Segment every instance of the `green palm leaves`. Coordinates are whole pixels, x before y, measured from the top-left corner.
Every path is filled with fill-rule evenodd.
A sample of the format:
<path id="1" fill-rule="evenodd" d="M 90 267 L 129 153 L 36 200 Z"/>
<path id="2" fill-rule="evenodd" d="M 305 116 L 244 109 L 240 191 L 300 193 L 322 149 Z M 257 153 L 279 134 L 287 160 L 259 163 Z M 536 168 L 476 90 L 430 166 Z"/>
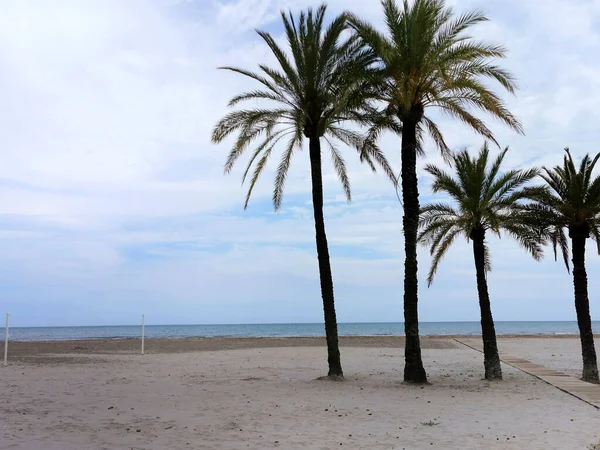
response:
<path id="1" fill-rule="evenodd" d="M 355 16 L 350 16 L 350 23 L 360 37 L 372 50 L 379 60 L 378 68 L 385 82 L 381 87 L 380 98 L 389 104 L 392 110 L 401 120 L 411 119 L 418 124 L 419 137 L 427 131 L 442 153 L 449 156 L 449 149 L 438 126 L 424 112 L 430 107 L 439 108 L 450 116 L 462 122 L 487 139 L 495 142 L 494 135 L 482 120 L 476 117 L 470 110 L 475 109 L 488 113 L 522 134 L 522 127 L 518 120 L 510 113 L 500 98 L 483 81 L 487 79 L 497 82 L 510 93 L 514 93 L 516 86 L 515 80 L 509 72 L 495 64 L 495 60 L 506 57 L 506 49 L 499 45 L 475 40 L 465 33 L 474 26 L 489 19 L 481 12 L 473 11 L 458 15 L 441 0 L 417 0 L 410 4 L 405 0 L 400 8 L 394 0 L 383 0 L 387 34 L 382 34 L 366 22 Z"/>
<path id="2" fill-rule="evenodd" d="M 551 169 L 544 168 L 540 176 L 544 181 L 546 185 L 537 189 L 532 197 L 535 202 L 526 208 L 532 221 L 538 223 L 543 229 L 544 234 L 551 242 L 556 260 L 560 249 L 566 268 L 570 271 L 569 256 L 569 249 L 566 231 L 567 229 L 571 238 L 573 233 L 581 232 L 587 238 L 592 238 L 596 243 L 600 255 L 600 176 L 593 178 L 593 171 L 600 157 L 600 153 L 593 158 L 587 155 L 583 158 L 578 169 L 574 162 L 569 149 L 565 149 L 566 153 L 562 166 L 557 166 Z"/>
<path id="3" fill-rule="evenodd" d="M 532 188 L 525 186 L 539 174 L 537 169 L 501 171 L 501 166 L 508 149 L 504 149 L 490 165 L 488 145 L 484 145 L 477 156 L 471 157 L 466 150 L 455 153 L 451 159 L 454 169 L 454 176 L 435 166 L 429 164 L 425 169 L 433 178 L 432 189 L 434 193 L 443 193 L 451 199 L 452 203 L 434 203 L 424 206 L 421 210 L 419 241 L 424 245 L 429 247 L 433 259 L 427 280 L 431 284 L 441 261 L 457 237 L 463 236 L 470 240 L 474 232 L 484 232 L 489 231 L 499 236 L 504 232 L 513 238 L 537 260 L 541 259 L 543 253 L 539 231 L 522 213 L 523 201 L 532 195 Z M 486 270 L 491 270 L 490 256 L 486 246 Z"/>
<path id="4" fill-rule="evenodd" d="M 372 81 L 375 74 L 370 68 L 373 57 L 355 37 L 342 37 L 347 27 L 345 15 L 338 16 L 328 26 L 324 24 L 326 6 L 321 6 L 315 11 L 302 12 L 297 20 L 291 13 L 281 15 L 289 51 L 284 51 L 270 34 L 258 30 L 259 35 L 271 50 L 278 64 L 277 69 L 260 64 L 257 72 L 233 67 L 222 67 L 254 80 L 259 84 L 259 88 L 234 96 L 228 105 L 234 107 L 244 102 L 258 100 L 262 106 L 232 111 L 219 121 L 212 132 L 212 142 L 219 143 L 233 133 L 238 133 L 225 165 L 225 173 L 230 172 L 238 160 L 252 144 L 256 143 L 242 179 L 244 183 L 249 176 L 250 183 L 245 203 L 247 208 L 253 190 L 269 159 L 280 146 L 283 150 L 277 168 L 273 192 L 273 205 L 276 210 L 281 207 L 285 183 L 294 153 L 303 148 L 306 138 L 324 139 L 330 151 L 334 167 L 343 186 L 347 199 L 351 199 L 350 182 L 342 155 L 336 145 L 338 141 L 357 150 L 361 158 L 375 171 L 375 165 L 379 165 L 390 178 L 394 178 L 393 171 L 373 139 L 345 126 L 348 123 L 367 124 L 378 115 L 372 103 L 375 97 L 375 89 Z"/>

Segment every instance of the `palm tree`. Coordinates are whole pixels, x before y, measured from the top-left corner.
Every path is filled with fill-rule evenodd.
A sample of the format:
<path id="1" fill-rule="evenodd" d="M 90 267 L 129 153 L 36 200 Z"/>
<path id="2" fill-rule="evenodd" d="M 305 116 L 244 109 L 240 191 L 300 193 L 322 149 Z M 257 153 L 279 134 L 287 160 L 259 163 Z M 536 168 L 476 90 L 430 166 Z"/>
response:
<path id="1" fill-rule="evenodd" d="M 402 197 L 404 210 L 403 227 L 405 244 L 404 313 L 406 339 L 404 381 L 419 383 L 427 382 L 421 356 L 418 322 L 417 240 L 419 207 L 416 161 L 417 155 L 422 152 L 422 139 L 427 132 L 447 159 L 450 151 L 437 124 L 425 114 L 427 110 L 436 108 L 467 125 L 477 133 L 494 142 L 493 134 L 483 121 L 468 110 L 474 108 L 490 114 L 518 132 L 523 132 L 520 123 L 507 109 L 502 100 L 481 80 L 488 79 L 496 81 L 511 94 L 516 88 L 512 75 L 495 64 L 494 59 L 505 58 L 506 50 L 503 46 L 474 40 L 465 33 L 473 26 L 488 20 L 484 13 L 473 11 L 456 16 L 452 8 L 446 6 L 444 0 L 416 0 L 411 4 L 406 0 L 400 8 L 394 0 L 382 0 L 388 34 L 386 36 L 361 19 L 351 15 L 350 23 L 357 34 L 373 51 L 384 82 L 380 86 L 380 98 L 387 103 L 387 113 L 396 117 L 402 125 L 401 160 Z M 376 136 L 385 128 L 377 124 L 372 131 L 372 136 Z"/>
<path id="2" fill-rule="evenodd" d="M 429 247 L 433 259 L 427 280 L 431 284 L 440 262 L 456 238 L 461 235 L 472 242 L 480 309 L 484 356 L 485 378 L 489 380 L 502 379 L 502 375 L 491 308 L 486 275 L 491 269 L 489 249 L 486 244 L 486 234 L 489 231 L 500 237 L 502 231 L 513 238 L 538 261 L 543 255 L 539 234 L 535 228 L 530 226 L 521 211 L 522 201 L 530 195 L 530 188 L 522 186 L 531 181 L 538 173 L 538 169 L 520 170 L 511 170 L 504 173 L 500 171 L 503 160 L 508 148 L 504 149 L 492 164 L 488 167 L 489 150 L 486 143 L 475 158 L 471 158 L 466 150 L 459 152 L 452 156 L 455 174 L 454 178 L 434 165 L 428 165 L 425 169 L 433 178 L 433 193 L 446 193 L 456 204 L 432 203 L 422 208 L 421 213 L 419 241 Z"/>
<path id="3" fill-rule="evenodd" d="M 350 36 L 342 37 L 347 28 L 346 15 L 340 15 L 325 28 L 324 21 L 326 6 L 320 6 L 315 12 L 311 9 L 300 14 L 298 20 L 282 11 L 281 15 L 289 48 L 289 55 L 279 46 L 271 35 L 263 31 L 257 31 L 274 55 L 279 67 L 272 68 L 260 63 L 258 72 L 232 67 L 223 67 L 260 83 L 260 88 L 232 97 L 229 107 L 248 100 L 265 102 L 259 106 L 230 112 L 215 126 L 211 140 L 217 144 L 236 131 L 237 137 L 225 165 L 225 173 L 230 172 L 238 159 L 254 140 L 259 140 L 243 175 L 243 183 L 254 165 L 245 204 L 247 208 L 253 189 L 273 151 L 281 142 L 285 142 L 274 181 L 273 200 L 274 209 L 278 210 L 282 203 L 284 186 L 293 155 L 308 140 L 317 251 L 324 315 L 330 377 L 343 377 L 340 357 L 332 275 L 324 220 L 321 139 L 325 141 L 330 151 L 334 167 L 349 202 L 351 198 L 350 183 L 344 160 L 334 142 L 339 141 L 358 150 L 361 158 L 374 170 L 377 162 L 392 180 L 394 175 L 383 154 L 374 143 L 358 132 L 344 127 L 346 123 L 364 124 L 367 120 L 373 120 L 377 110 L 370 103 L 372 92 L 368 68 L 373 60 L 370 52 L 365 50 L 357 38 Z"/>
<path id="4" fill-rule="evenodd" d="M 569 248 L 565 230 L 568 230 L 571 243 L 575 305 L 582 349 L 583 370 L 581 379 L 595 383 L 600 383 L 590 314 L 585 259 L 586 242 L 589 237 L 596 242 L 600 255 L 600 176 L 592 177 L 595 166 L 600 157 L 600 153 L 592 159 L 587 154 L 582 160 L 578 171 L 568 148 L 562 166 L 557 166 L 552 169 L 544 168 L 540 176 L 546 182 L 532 197 L 533 203 L 527 209 L 533 221 L 542 227 L 544 236 L 550 241 L 557 259 L 557 248 L 560 248 L 567 269 L 569 272 Z"/>

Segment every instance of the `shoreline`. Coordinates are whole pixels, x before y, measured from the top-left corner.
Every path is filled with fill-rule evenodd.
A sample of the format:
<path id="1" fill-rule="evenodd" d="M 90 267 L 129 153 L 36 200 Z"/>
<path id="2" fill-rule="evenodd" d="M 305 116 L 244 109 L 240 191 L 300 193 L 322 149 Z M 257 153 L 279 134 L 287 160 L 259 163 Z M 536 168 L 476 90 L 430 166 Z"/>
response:
<path id="1" fill-rule="evenodd" d="M 236 336 L 224 335 L 222 336 L 181 336 L 159 337 L 144 337 L 145 342 L 164 340 L 174 341 L 197 340 L 221 340 L 225 339 L 238 340 L 283 340 L 287 339 L 296 340 L 318 340 L 325 339 L 325 336 L 297 336 L 293 335 L 287 336 Z M 53 343 L 111 341 L 130 341 L 141 340 L 141 336 L 118 336 L 110 337 L 105 336 L 101 337 L 88 337 L 84 339 L 78 338 L 44 339 L 8 339 L 9 343 Z M 554 338 L 558 339 L 569 338 L 578 338 L 580 333 L 526 333 L 522 334 L 516 333 L 509 333 L 505 334 L 497 334 L 497 339 L 534 338 Z M 482 334 L 428 334 L 424 335 L 420 335 L 420 339 L 464 339 L 481 338 Z M 339 340 L 378 339 L 404 339 L 406 335 L 385 335 L 339 335 Z M 594 333 L 594 338 L 600 338 L 600 334 Z"/>
<path id="2" fill-rule="evenodd" d="M 30 362 L 42 360 L 44 356 L 53 356 L 66 355 L 82 357 L 94 355 L 135 355 L 141 352 L 141 338 L 111 339 L 99 338 L 101 339 L 33 341 L 9 341 L 8 352 L 9 360 L 17 362 Z M 145 354 L 172 354 L 229 350 L 304 347 L 326 347 L 325 337 L 282 337 L 242 338 L 212 338 L 145 338 Z M 404 346 L 404 336 L 341 336 L 339 340 L 341 349 L 356 348 L 391 348 L 401 350 Z M 455 349 L 464 346 L 455 339 L 480 339 L 480 336 L 466 335 L 456 335 L 434 336 L 421 336 L 421 348 L 426 349 Z M 579 335 L 498 335 L 499 340 L 516 341 L 525 339 L 529 341 L 540 340 L 579 340 Z"/>
<path id="3" fill-rule="evenodd" d="M 325 339 L 325 335 L 319 336 L 302 336 L 298 335 L 280 336 L 237 336 L 229 335 L 207 336 L 180 336 L 158 337 L 148 337 L 146 334 L 145 341 L 162 340 L 171 340 L 175 341 L 194 340 L 233 339 L 246 339 L 250 340 L 273 339 Z M 109 336 L 78 338 L 42 339 L 14 339 L 9 337 L 9 342 L 16 343 L 39 343 L 87 341 L 121 341 L 140 340 L 142 336 Z M 512 333 L 500 334 L 496 333 L 497 338 L 556 338 L 558 339 L 579 337 L 579 333 Z M 483 335 L 479 334 L 428 334 L 420 335 L 420 339 L 458 339 L 479 338 Z M 339 340 L 366 339 L 391 339 L 395 338 L 404 339 L 405 335 L 394 335 L 386 334 L 368 335 L 339 335 Z M 595 338 L 600 338 L 600 334 L 593 333 Z"/>

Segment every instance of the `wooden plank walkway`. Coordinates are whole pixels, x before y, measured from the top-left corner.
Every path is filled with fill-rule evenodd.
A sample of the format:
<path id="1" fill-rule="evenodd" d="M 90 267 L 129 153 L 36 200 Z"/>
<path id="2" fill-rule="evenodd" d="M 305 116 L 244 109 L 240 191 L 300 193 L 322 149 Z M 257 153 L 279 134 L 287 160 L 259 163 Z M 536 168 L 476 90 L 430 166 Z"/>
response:
<path id="1" fill-rule="evenodd" d="M 557 371 L 531 362 L 527 360 L 509 355 L 503 352 L 499 352 L 501 361 L 541 380 L 599 409 L 600 409 L 600 385 L 589 383 Z M 456 342 L 483 353 L 483 345 L 481 341 L 459 339 L 455 339 Z"/>

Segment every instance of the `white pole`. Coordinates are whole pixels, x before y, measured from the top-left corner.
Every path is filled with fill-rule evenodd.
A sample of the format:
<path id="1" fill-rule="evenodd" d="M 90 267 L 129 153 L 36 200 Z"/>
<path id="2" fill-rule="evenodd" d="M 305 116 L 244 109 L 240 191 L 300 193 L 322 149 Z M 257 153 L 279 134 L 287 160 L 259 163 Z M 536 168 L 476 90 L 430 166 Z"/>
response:
<path id="1" fill-rule="evenodd" d="M 5 333 L 5 337 L 4 356 L 4 366 L 7 366 L 8 343 L 8 339 L 9 321 L 10 313 L 6 313 L 6 318 Z"/>
<path id="2" fill-rule="evenodd" d="M 141 343 L 141 354 L 144 355 L 144 314 L 142 314 L 142 326 Z"/>

